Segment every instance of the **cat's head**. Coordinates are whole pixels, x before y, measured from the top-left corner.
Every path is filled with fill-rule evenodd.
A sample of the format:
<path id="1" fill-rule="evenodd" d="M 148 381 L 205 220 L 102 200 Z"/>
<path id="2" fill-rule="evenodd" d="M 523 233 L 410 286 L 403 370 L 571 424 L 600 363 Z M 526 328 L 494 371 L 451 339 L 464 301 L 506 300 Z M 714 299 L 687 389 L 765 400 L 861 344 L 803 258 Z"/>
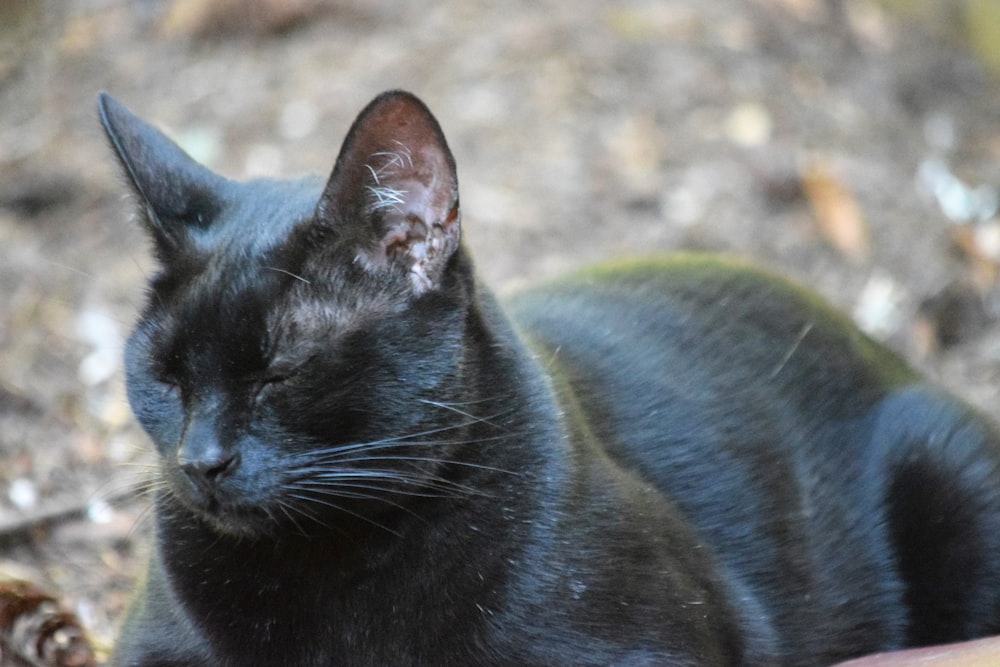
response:
<path id="1" fill-rule="evenodd" d="M 382 94 L 363 110 L 348 133 L 329 179 L 231 181 L 198 164 L 164 135 L 105 94 L 98 103 L 101 120 L 137 200 L 140 219 L 152 238 L 160 271 L 151 279 L 148 304 L 126 347 L 128 397 L 136 416 L 157 446 L 168 496 L 223 533 L 255 535 L 295 530 L 306 534 L 353 519 L 377 525 L 410 497 L 454 494 L 463 488 L 448 472 L 468 416 L 459 406 L 467 310 L 472 291 L 471 269 L 459 244 L 460 215 L 455 164 L 437 122 L 419 99 L 399 91 Z"/>

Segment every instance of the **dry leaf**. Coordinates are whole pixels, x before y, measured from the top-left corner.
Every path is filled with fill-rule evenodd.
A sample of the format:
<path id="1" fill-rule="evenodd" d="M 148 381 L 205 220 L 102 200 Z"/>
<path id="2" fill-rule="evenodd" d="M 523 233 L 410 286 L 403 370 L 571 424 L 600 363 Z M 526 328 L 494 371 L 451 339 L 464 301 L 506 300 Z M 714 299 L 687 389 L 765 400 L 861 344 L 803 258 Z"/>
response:
<path id="1" fill-rule="evenodd" d="M 951 228 L 951 241 L 960 252 L 967 263 L 972 282 L 981 289 L 985 289 L 995 284 L 998 277 L 998 267 L 995 260 L 983 245 L 976 233 L 976 228 L 971 225 L 956 225 Z"/>
<path id="2" fill-rule="evenodd" d="M 860 207 L 852 192 L 823 165 L 816 163 L 812 163 L 806 167 L 801 175 L 803 191 L 809 203 L 819 229 L 825 240 L 841 253 L 853 261 L 862 261 L 867 257 L 870 249 L 870 235 Z"/>
<path id="3" fill-rule="evenodd" d="M 0 581 L 0 667 L 94 667 L 96 662 L 92 648 L 76 616 L 59 605 L 56 599 L 27 581 L 13 579 Z"/>
<path id="4" fill-rule="evenodd" d="M 264 36 L 283 33 L 316 17 L 334 10 L 337 6 L 336 0 L 173 0 L 161 26 L 164 33 L 170 36 L 185 35 L 207 38 L 244 34 Z"/>

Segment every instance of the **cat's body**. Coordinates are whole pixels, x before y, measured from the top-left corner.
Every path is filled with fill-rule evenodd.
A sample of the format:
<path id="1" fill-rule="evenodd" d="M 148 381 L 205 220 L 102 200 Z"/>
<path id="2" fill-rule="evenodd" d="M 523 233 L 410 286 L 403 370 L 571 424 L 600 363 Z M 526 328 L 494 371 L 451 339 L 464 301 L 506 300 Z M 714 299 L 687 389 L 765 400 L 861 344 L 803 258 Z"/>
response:
<path id="1" fill-rule="evenodd" d="M 125 622 L 114 665 L 171 665 L 818 665 L 876 650 L 974 637 L 1000 630 L 1000 446 L 992 428 L 958 402 L 925 386 L 901 363 L 815 299 L 774 277 L 716 260 L 693 257 L 594 271 L 521 296 L 509 305 L 513 325 L 477 280 L 459 237 L 457 186 L 451 156 L 430 113 L 410 95 L 392 92 L 375 100 L 353 126 L 329 182 L 229 182 L 194 164 L 164 137 L 106 97 L 101 100 L 102 119 L 141 203 L 163 267 L 127 352 L 130 402 L 161 454 L 168 490 L 157 498 L 157 544 L 145 588 Z"/>

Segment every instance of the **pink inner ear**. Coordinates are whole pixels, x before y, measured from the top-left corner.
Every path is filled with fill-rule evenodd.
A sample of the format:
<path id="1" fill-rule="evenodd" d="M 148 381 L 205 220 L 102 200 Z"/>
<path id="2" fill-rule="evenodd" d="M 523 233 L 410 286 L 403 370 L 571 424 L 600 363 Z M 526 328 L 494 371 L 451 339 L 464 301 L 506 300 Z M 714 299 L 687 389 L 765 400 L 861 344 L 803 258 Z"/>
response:
<path id="1" fill-rule="evenodd" d="M 416 215 L 423 220 L 432 221 L 442 218 L 449 209 L 455 194 L 454 177 L 444 156 L 433 146 L 418 147 L 415 153 L 403 141 L 394 140 L 398 150 L 373 153 L 365 166 L 370 177 L 365 185 L 371 211 L 384 211 Z"/>
<path id="2" fill-rule="evenodd" d="M 374 254 L 368 257 L 370 265 L 383 265 L 389 262 L 398 262 L 408 269 L 412 285 L 418 293 L 431 289 L 437 282 L 448 258 L 457 249 L 459 240 L 459 211 L 453 173 L 447 160 L 436 146 L 424 146 L 414 152 L 397 140 L 398 150 L 375 152 L 366 166 L 371 180 L 365 187 L 371 213 L 382 221 L 384 236 Z"/>
<path id="3" fill-rule="evenodd" d="M 434 288 L 439 282 L 451 255 L 459 246 L 460 224 L 457 183 L 454 162 L 437 122 L 420 100 L 406 92 L 394 91 L 378 96 L 358 117 L 348 136 L 317 209 L 317 220 L 339 229 L 342 239 L 351 244 L 356 260 L 374 273 L 393 267 L 406 269 L 416 293 Z"/>

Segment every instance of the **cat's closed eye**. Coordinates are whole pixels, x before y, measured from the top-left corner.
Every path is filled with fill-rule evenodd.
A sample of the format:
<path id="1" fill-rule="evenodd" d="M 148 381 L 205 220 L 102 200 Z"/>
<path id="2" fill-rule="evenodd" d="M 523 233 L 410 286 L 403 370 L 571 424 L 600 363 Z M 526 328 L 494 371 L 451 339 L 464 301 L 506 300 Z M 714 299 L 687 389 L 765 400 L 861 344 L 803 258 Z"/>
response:
<path id="1" fill-rule="evenodd" d="M 256 387 L 255 398 L 258 402 L 267 397 L 274 391 L 278 389 L 288 381 L 289 377 L 287 374 L 269 374 L 263 376 L 255 382 Z"/>
<path id="2" fill-rule="evenodd" d="M 170 392 L 178 396 L 182 393 L 183 381 L 179 372 L 165 365 L 154 363 L 153 370 L 150 377 L 156 381 L 164 391 Z"/>
<path id="3" fill-rule="evenodd" d="M 258 402 L 272 393 L 281 389 L 288 385 L 302 372 L 301 366 L 284 360 L 270 362 L 265 369 L 249 380 L 255 388 L 255 398 Z"/>
<path id="4" fill-rule="evenodd" d="M 161 377 L 157 378 L 161 391 L 166 395 L 172 398 L 180 400 L 183 396 L 183 392 L 181 383 L 178 379 L 171 377 Z"/>

